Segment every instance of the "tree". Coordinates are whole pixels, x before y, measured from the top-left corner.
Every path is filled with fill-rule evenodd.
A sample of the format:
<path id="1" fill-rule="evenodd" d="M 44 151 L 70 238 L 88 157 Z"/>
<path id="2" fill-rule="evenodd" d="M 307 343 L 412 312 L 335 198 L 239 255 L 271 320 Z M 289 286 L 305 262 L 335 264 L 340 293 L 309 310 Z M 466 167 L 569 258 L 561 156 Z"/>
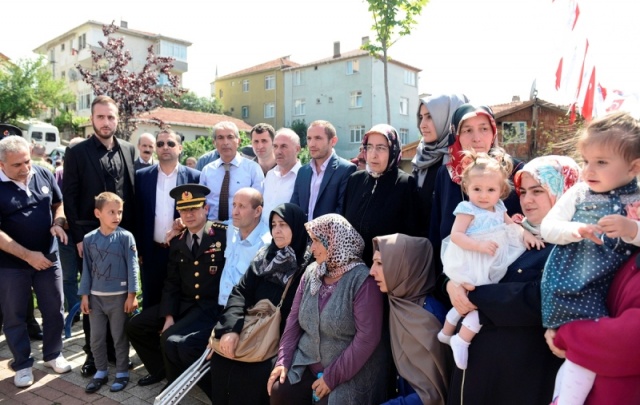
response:
<path id="1" fill-rule="evenodd" d="M 14 121 L 23 118 L 31 118 L 35 117 L 48 108 L 59 108 L 63 105 L 74 102 L 74 97 L 66 88 L 63 80 L 55 80 L 47 67 L 43 57 L 36 59 L 19 60 L 16 64 L 6 63 L 0 66 L 0 122 Z"/>
<path id="2" fill-rule="evenodd" d="M 178 96 L 170 98 L 163 103 L 163 107 L 175 108 L 194 111 L 217 114 L 222 114 L 223 108 L 222 103 L 218 100 L 214 98 L 200 97 L 190 91 Z"/>
<path id="3" fill-rule="evenodd" d="M 299 136 L 301 148 L 305 148 L 307 146 L 307 142 L 306 137 L 307 127 L 306 123 L 304 119 L 296 119 L 291 122 L 291 129 Z"/>
<path id="4" fill-rule="evenodd" d="M 374 22 L 372 29 L 376 34 L 376 39 L 379 43 L 369 43 L 362 45 L 362 49 L 368 51 L 373 57 L 379 57 L 379 53 L 382 52 L 382 58 L 384 73 L 384 83 L 387 118 L 388 125 L 391 120 L 388 83 L 388 49 L 401 37 L 410 34 L 411 30 L 416 23 L 415 18 L 420 15 L 423 7 L 427 4 L 428 0 L 366 0 L 369 5 L 368 9 L 372 14 Z"/>
<path id="5" fill-rule="evenodd" d="M 77 136 L 81 136 L 81 125 L 89 121 L 89 119 L 85 117 L 79 117 L 74 115 L 72 111 L 63 111 L 58 115 L 54 118 L 53 123 L 61 132 L 66 131 L 74 132 L 72 133 Z"/>
<path id="6" fill-rule="evenodd" d="M 130 72 L 127 67 L 132 58 L 130 51 L 124 49 L 124 38 L 115 38 L 111 35 L 119 29 L 112 23 L 110 26 L 103 26 L 103 33 L 108 39 L 106 44 L 102 41 L 98 42 L 102 50 L 98 52 L 92 50 L 93 70 L 88 70 L 80 65 L 76 65 L 85 82 L 92 87 L 94 95 L 107 95 L 114 99 L 119 107 L 119 122 L 118 127 L 119 135 L 126 140 L 130 139 L 131 135 L 137 128 L 136 118 L 140 113 L 149 111 L 161 105 L 172 96 L 179 96 L 187 91 L 180 87 L 179 78 L 171 72 L 175 58 L 155 56 L 152 44 L 147 49 L 146 63 L 140 72 Z M 166 76 L 168 85 L 159 85 L 160 74 Z M 159 120 L 155 123 L 162 128 L 163 123 Z"/>

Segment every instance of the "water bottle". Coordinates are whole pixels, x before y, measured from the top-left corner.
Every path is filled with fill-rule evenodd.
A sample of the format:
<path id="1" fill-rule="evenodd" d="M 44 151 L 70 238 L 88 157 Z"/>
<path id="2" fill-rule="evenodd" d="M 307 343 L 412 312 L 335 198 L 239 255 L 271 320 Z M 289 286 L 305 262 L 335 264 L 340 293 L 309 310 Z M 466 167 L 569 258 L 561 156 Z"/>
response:
<path id="1" fill-rule="evenodd" d="M 312 395 L 312 401 L 315 402 L 319 402 L 320 400 L 320 399 L 316 394 L 315 390 L 313 390 Z M 318 379 L 322 377 L 324 373 L 320 372 L 317 374 L 317 377 Z"/>

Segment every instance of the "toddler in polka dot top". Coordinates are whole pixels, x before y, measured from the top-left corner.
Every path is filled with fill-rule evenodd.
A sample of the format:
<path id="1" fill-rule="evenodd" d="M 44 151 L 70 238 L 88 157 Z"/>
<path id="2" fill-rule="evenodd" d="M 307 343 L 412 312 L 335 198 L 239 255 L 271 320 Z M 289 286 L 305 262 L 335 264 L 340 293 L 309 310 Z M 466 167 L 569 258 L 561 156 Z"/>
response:
<path id="1" fill-rule="evenodd" d="M 544 241 L 557 244 L 546 263 L 541 284 L 543 325 L 552 330 L 572 321 L 584 319 L 596 319 L 607 316 L 606 297 L 615 272 L 635 251 L 640 244 L 640 235 L 637 209 L 640 204 L 640 192 L 636 177 L 640 172 L 640 123 L 627 113 L 619 112 L 594 120 L 583 130 L 578 139 L 577 148 L 583 159 L 582 182 L 575 185 L 563 195 L 542 222 L 541 233 Z M 583 404 L 591 389 L 596 374 L 567 359 L 558 372 L 553 404 Z"/>

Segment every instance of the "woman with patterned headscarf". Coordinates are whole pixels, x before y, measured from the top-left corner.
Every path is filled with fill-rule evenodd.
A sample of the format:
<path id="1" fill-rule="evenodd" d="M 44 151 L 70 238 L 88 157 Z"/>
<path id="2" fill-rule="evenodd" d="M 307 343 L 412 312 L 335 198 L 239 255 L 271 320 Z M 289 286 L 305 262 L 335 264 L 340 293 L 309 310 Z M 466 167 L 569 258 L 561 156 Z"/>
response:
<path id="1" fill-rule="evenodd" d="M 402 146 L 395 128 L 386 124 L 379 124 L 374 126 L 365 134 L 362 143 L 366 161 L 366 169 L 352 174 L 348 180 L 343 207 L 344 216 L 366 241 L 362 258 L 369 267 L 372 261 L 372 240 L 375 236 L 396 233 L 402 233 L 416 236 L 419 230 L 417 218 L 418 210 L 416 187 L 414 178 L 400 169 L 398 165 L 401 159 L 401 152 Z"/>
<path id="2" fill-rule="evenodd" d="M 316 261 L 307 267 L 296 293 L 281 341 L 276 366 L 272 372 L 267 386 L 271 399 L 271 404 L 298 404 L 311 402 L 312 394 L 319 399 L 319 404 L 356 405 L 381 403 L 385 392 L 385 355 L 380 346 L 382 323 L 382 295 L 361 259 L 364 243 L 361 237 L 345 218 L 336 214 L 327 214 L 308 222 L 305 226 L 312 241 L 311 249 Z"/>
<path id="3" fill-rule="evenodd" d="M 463 94 L 443 94 L 420 98 L 417 114 L 417 125 L 421 138 L 416 150 L 416 154 L 412 160 L 412 174 L 416 181 L 420 202 L 419 208 L 420 220 L 420 234 L 425 237 L 429 235 L 430 216 L 436 177 L 439 168 L 449 161 L 448 147 L 451 128 L 451 118 L 456 109 L 470 100 Z"/>
<path id="4" fill-rule="evenodd" d="M 562 362 L 550 352 L 545 342 L 541 316 L 540 282 L 544 265 L 554 245 L 546 243 L 542 250 L 527 250 L 509 267 L 501 283 L 475 287 L 448 282 L 446 288 L 453 304 L 462 314 L 477 308 L 483 328 L 475 338 L 469 350 L 469 365 L 466 370 L 454 369 L 449 390 L 448 403 L 463 404 L 492 404 L 547 405 L 552 396 L 556 372 Z M 539 226 L 557 199 L 579 179 L 579 167 L 573 159 L 562 156 L 545 156 L 532 160 L 516 173 L 514 181 L 524 216 L 519 219 L 523 227 L 540 238 Z"/>

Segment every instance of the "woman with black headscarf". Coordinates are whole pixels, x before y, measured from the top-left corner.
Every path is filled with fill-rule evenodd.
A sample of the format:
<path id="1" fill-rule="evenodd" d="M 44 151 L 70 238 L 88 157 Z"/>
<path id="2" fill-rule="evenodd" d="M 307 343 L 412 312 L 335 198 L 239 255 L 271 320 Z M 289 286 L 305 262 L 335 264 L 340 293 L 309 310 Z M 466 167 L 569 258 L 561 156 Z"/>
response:
<path id="1" fill-rule="evenodd" d="M 212 400 L 213 404 L 269 404 L 269 397 L 265 388 L 270 372 L 273 367 L 274 358 L 255 363 L 242 362 L 233 359 L 247 310 L 260 300 L 267 298 L 277 307 L 288 282 L 293 278 L 280 309 L 282 317 L 279 333 L 282 333 L 302 274 L 307 237 L 304 225 L 306 218 L 302 210 L 296 204 L 284 203 L 273 209 L 270 214 L 269 223 L 272 236 L 272 242 L 258 251 L 246 273 L 233 289 L 223 313 L 213 331 L 213 335 L 220 340 L 220 348 L 225 356 L 214 353 L 211 360 Z"/>
<path id="2" fill-rule="evenodd" d="M 365 245 L 362 258 L 367 266 L 371 266 L 373 253 L 372 240 L 375 236 L 399 233 L 416 236 L 418 232 L 417 209 L 417 197 L 415 180 L 410 175 L 399 169 L 398 165 L 401 159 L 401 145 L 396 129 L 386 124 L 378 124 L 371 128 L 365 135 L 362 142 L 366 161 L 366 169 L 352 174 L 349 179 L 345 193 L 345 198 L 343 206 L 345 217 L 364 239 Z"/>

